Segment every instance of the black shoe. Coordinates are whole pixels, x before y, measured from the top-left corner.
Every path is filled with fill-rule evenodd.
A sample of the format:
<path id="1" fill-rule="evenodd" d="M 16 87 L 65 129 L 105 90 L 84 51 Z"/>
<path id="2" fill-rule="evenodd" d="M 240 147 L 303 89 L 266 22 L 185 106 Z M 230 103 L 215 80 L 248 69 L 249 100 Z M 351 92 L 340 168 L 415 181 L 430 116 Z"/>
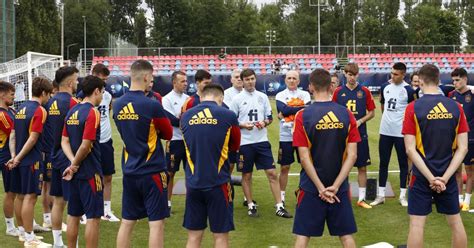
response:
<path id="1" fill-rule="evenodd" d="M 287 212 L 285 208 L 280 208 L 276 211 L 276 215 L 283 218 L 292 218 L 293 216 Z"/>
<path id="2" fill-rule="evenodd" d="M 243 203 L 243 206 L 248 207 L 248 203 L 246 199 Z M 251 201 L 253 202 L 255 206 L 257 206 L 257 202 L 254 200 Z"/>
<path id="3" fill-rule="evenodd" d="M 250 209 L 248 209 L 248 216 L 253 217 L 259 217 L 259 215 L 257 211 L 257 209 L 254 205 L 254 207 Z"/>

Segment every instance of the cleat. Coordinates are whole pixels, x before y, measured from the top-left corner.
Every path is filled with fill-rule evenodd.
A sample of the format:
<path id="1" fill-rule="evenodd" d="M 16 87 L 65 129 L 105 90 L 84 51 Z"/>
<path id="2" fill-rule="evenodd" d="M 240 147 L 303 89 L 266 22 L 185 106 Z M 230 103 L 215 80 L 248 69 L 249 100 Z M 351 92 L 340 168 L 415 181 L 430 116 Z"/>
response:
<path id="1" fill-rule="evenodd" d="M 82 215 L 80 220 L 80 224 L 82 225 L 86 225 L 87 223 L 87 219 L 85 215 Z"/>
<path id="2" fill-rule="evenodd" d="M 9 236 L 17 237 L 20 236 L 20 231 L 16 228 L 11 228 L 13 229 L 6 230 L 6 235 Z"/>
<path id="3" fill-rule="evenodd" d="M 62 232 L 66 232 L 67 230 L 67 224 L 63 223 L 62 224 Z"/>
<path id="4" fill-rule="evenodd" d="M 399 202 L 401 206 L 406 207 L 408 206 L 408 201 L 407 203 L 406 197 L 401 197 L 400 199 L 399 197 Z"/>
<path id="5" fill-rule="evenodd" d="M 288 211 L 284 208 L 280 208 L 276 211 L 276 215 L 283 218 L 292 218 L 293 216 L 287 212 Z"/>
<path id="6" fill-rule="evenodd" d="M 466 204 L 463 204 L 461 208 L 462 211 L 470 211 L 470 206 Z"/>
<path id="7" fill-rule="evenodd" d="M 36 224 L 33 226 L 33 230 L 35 233 L 50 232 L 51 230 L 50 228 L 44 227 L 38 224 Z"/>
<path id="8" fill-rule="evenodd" d="M 370 202 L 370 206 L 378 206 L 376 205 L 384 204 L 385 200 L 385 197 L 379 196 L 377 196 L 375 200 L 371 203 Z"/>
<path id="9" fill-rule="evenodd" d="M 25 242 L 25 236 L 23 235 L 19 235 L 19 241 L 21 242 Z M 43 236 L 39 236 L 35 235 L 35 240 L 43 240 Z"/>
<path id="10" fill-rule="evenodd" d="M 41 225 L 45 228 L 53 229 L 52 228 L 52 224 L 47 222 L 45 222 Z"/>
<path id="11" fill-rule="evenodd" d="M 243 203 L 243 206 L 248 207 L 248 203 L 246 199 Z M 258 206 L 256 201 L 254 200 L 251 201 L 253 202 L 255 206 Z"/>
<path id="12" fill-rule="evenodd" d="M 357 202 L 357 206 L 358 206 L 365 209 L 370 209 L 373 207 L 364 201 L 366 200 L 362 200 Z"/>
<path id="13" fill-rule="evenodd" d="M 253 217 L 259 217 L 259 214 L 258 214 L 256 206 L 255 206 L 252 208 L 248 209 L 248 216 Z"/>
<path id="14" fill-rule="evenodd" d="M 24 243 L 24 247 L 33 248 L 48 248 L 52 247 L 52 245 L 47 243 L 45 243 L 37 239 L 34 239 L 34 240 L 27 242 Z"/>
<path id="15" fill-rule="evenodd" d="M 101 217 L 101 219 L 106 221 L 113 222 L 120 222 L 120 219 L 113 214 L 113 212 L 110 212 Z"/>

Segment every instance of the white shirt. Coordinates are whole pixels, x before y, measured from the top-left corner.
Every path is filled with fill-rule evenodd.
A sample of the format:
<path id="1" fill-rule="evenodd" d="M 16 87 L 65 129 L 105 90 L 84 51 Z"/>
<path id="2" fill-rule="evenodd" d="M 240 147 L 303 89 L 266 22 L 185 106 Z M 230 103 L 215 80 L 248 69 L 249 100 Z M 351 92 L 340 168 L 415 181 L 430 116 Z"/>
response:
<path id="1" fill-rule="evenodd" d="M 110 107 L 112 99 L 112 97 L 110 93 L 106 91 L 105 91 L 103 95 L 103 98 L 100 104 L 97 108 L 100 113 L 100 143 L 104 143 L 108 141 L 112 138 L 112 133 L 110 121 Z"/>
<path id="2" fill-rule="evenodd" d="M 384 104 L 384 111 L 381 119 L 380 130 L 380 134 L 388 136 L 397 137 L 403 137 L 402 132 L 403 119 L 406 107 L 414 98 L 415 91 L 411 87 L 410 85 L 405 82 L 398 85 L 391 83 L 385 86 L 382 86 L 381 99 L 381 103 Z"/>
<path id="3" fill-rule="evenodd" d="M 15 83 L 15 93 L 14 100 L 17 101 L 24 101 L 26 100 L 25 93 L 25 85 L 23 81 L 18 81 L 20 82 Z"/>
<path id="4" fill-rule="evenodd" d="M 224 100 L 223 100 L 225 105 L 230 106 L 232 102 L 232 99 L 242 91 L 237 90 L 236 88 L 232 86 L 224 91 Z"/>
<path id="5" fill-rule="evenodd" d="M 162 103 L 164 110 L 165 110 L 173 115 L 177 118 L 180 118 L 181 111 L 181 107 L 185 104 L 184 103 L 189 96 L 183 93 L 183 94 L 178 93 L 173 90 L 170 92 L 162 98 Z M 183 140 L 181 130 L 177 127 L 173 126 L 173 135 L 171 140 Z"/>
<path id="6" fill-rule="evenodd" d="M 289 101 L 295 98 L 298 98 L 302 100 L 305 104 L 310 102 L 311 98 L 309 92 L 299 89 L 297 89 L 293 91 L 288 90 L 288 88 L 278 93 L 277 93 L 276 97 L 277 105 L 279 101 L 280 102 L 286 105 L 287 105 Z M 280 141 L 285 142 L 289 142 L 293 141 L 293 137 L 291 132 L 293 125 L 293 123 L 285 123 L 285 119 L 281 119 L 283 120 L 280 120 Z"/>
<path id="7" fill-rule="evenodd" d="M 250 122 L 255 123 L 259 121 L 263 121 L 272 115 L 271 106 L 267 95 L 263 93 L 256 90 L 252 92 L 249 92 L 244 89 L 244 90 L 233 98 L 232 102 L 229 107 L 238 117 L 239 124 Z M 241 145 L 253 144 L 268 141 L 267 132 L 267 127 L 259 130 L 256 126 L 251 130 L 241 129 Z"/>

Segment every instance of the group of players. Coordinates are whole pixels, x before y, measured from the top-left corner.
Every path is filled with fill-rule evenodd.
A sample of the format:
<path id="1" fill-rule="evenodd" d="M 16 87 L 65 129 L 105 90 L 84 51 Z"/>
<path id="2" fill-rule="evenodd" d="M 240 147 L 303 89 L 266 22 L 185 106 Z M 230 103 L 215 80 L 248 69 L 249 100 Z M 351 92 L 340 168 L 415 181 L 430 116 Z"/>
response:
<path id="1" fill-rule="evenodd" d="M 462 177 L 456 182 L 453 176 L 461 163 L 471 165 L 474 149 L 466 156 L 469 129 L 463 109 L 453 101 L 439 95 L 450 91 L 449 97 L 461 103 L 471 124 L 472 93 L 467 86 L 467 73 L 463 68 L 452 71 L 454 90 L 439 85 L 439 69 L 428 64 L 412 77 L 413 86 L 405 82 L 406 66 L 402 63 L 393 64 L 390 81 L 381 88 L 382 119 L 380 127 L 379 153 L 380 157 L 379 185 L 377 198 L 369 205 L 365 200 L 367 173 L 366 167 L 370 161 L 366 122 L 374 117 L 375 104 L 370 91 L 358 83 L 358 65 L 350 62 L 344 69 L 346 84 L 338 87 L 338 77 L 318 68 L 310 74 L 309 93 L 298 88 L 300 75 L 297 71 L 289 71 L 285 77 L 286 89 L 276 95 L 280 134 L 278 162 L 281 166 L 280 176 L 276 171 L 266 128 L 273 121 L 270 103 L 266 95 L 256 90 L 256 73 L 250 69 L 232 71 L 232 87 L 224 91 L 220 85 L 213 84 L 211 74 L 199 69 L 195 76 L 197 93 L 189 97 L 185 93 L 187 86 L 186 74 L 178 71 L 172 74 L 173 91 L 163 97 L 153 91 L 153 67 L 148 61 L 138 60 L 131 65 L 131 89 L 113 103 L 113 118 L 123 142 L 122 161 L 123 182 L 122 203 L 122 220 L 117 239 L 117 247 L 130 247 L 132 231 L 137 220 L 148 217 L 150 230 L 149 247 L 163 247 L 164 219 L 170 215 L 174 176 L 182 163 L 186 177 L 186 203 L 183 226 L 188 230 L 188 247 L 199 247 L 208 221 L 217 247 L 228 247 L 228 232 L 234 229 L 233 216 L 233 188 L 229 180 L 234 167 L 242 174 L 242 186 L 249 217 L 258 217 L 257 204 L 252 195 L 252 174 L 254 165 L 266 173 L 275 202 L 276 215 L 285 218 L 293 218 L 285 207 L 285 193 L 290 165 L 295 162 L 295 153 L 302 166 L 293 231 L 297 235 L 295 247 L 307 247 L 310 236 L 321 236 L 326 222 L 331 235 L 339 236 L 344 247 L 356 247 L 351 235 L 357 230 L 349 196 L 348 174 L 354 164 L 358 169 L 359 197 L 356 205 L 367 209 L 384 203 L 391 149 L 395 146 L 400 168 L 400 204 L 408 207 L 410 218 L 409 246 L 422 244 L 422 228 L 433 197 L 440 213 L 447 214 L 456 244 L 465 244 L 465 233 L 459 214 L 460 207 L 468 211 L 472 188 L 472 169 L 466 166 L 468 180 L 465 199 L 461 200 Z M 92 75 L 84 78 L 77 96 L 81 101 L 73 97 L 77 90 L 78 70 L 72 67 L 62 67 L 57 71 L 53 85 L 45 78 L 35 78 L 32 84 L 32 99 L 13 111 L 14 86 L 0 81 L 0 154 L 5 191 L 4 210 L 8 235 L 20 237 L 26 247 L 51 247 L 33 233 L 33 216 L 37 195 L 53 196 L 53 200 L 43 197 L 44 227 L 52 227 L 55 248 L 64 246 L 61 236 L 63 211 L 67 201 L 68 223 L 67 227 L 68 247 L 74 247 L 77 242 L 79 221 L 87 222 L 85 236 L 87 247 L 98 247 L 99 220 L 120 221 L 111 210 L 111 179 L 115 171 L 109 114 L 113 97 L 104 89 L 109 70 L 99 63 L 92 69 Z M 414 166 L 409 185 L 407 180 L 412 162 Z M 167 140 L 164 150 L 159 139 Z M 14 227 L 13 211 L 19 228 Z M 410 193 L 407 200 L 407 185 Z"/>

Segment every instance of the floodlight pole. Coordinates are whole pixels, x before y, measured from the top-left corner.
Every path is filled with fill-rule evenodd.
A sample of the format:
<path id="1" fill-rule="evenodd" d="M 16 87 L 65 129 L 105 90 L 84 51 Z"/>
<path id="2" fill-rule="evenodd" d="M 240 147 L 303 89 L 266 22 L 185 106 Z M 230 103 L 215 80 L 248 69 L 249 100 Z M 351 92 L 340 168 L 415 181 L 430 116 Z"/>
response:
<path id="1" fill-rule="evenodd" d="M 61 55 L 64 60 L 64 3 L 60 3 L 61 19 Z"/>
<path id="2" fill-rule="evenodd" d="M 84 68 L 85 72 L 87 72 L 86 63 L 86 51 L 87 45 L 86 40 L 87 42 L 86 37 L 87 32 L 86 27 L 86 16 L 82 16 L 84 25 Z"/>
<path id="3" fill-rule="evenodd" d="M 312 2 L 313 1 L 309 0 L 309 6 L 316 6 L 317 8 L 317 16 L 318 22 L 317 26 L 318 30 L 317 36 L 318 42 L 318 53 L 320 56 L 321 52 L 321 32 L 320 21 L 321 23 L 320 16 L 320 10 L 322 6 L 327 6 L 325 5 L 321 5 L 321 4 L 320 0 L 318 0 L 316 5 L 312 4 Z"/>

